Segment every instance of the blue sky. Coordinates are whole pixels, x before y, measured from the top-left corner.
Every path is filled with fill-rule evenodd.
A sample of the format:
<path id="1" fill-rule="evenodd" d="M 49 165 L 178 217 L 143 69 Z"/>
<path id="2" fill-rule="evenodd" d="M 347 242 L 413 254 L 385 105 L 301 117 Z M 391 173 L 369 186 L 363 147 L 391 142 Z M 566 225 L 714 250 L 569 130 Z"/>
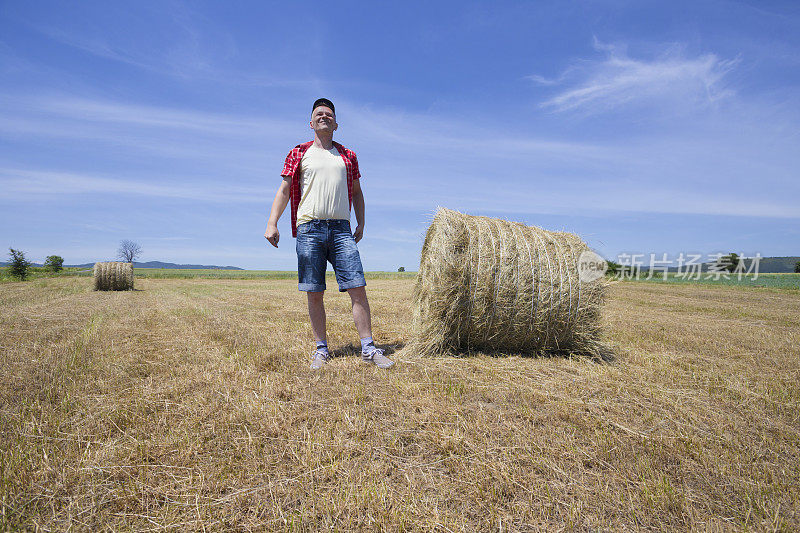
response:
<path id="1" fill-rule="evenodd" d="M 339 2 L 335 4 L 307 2 L 1 2 L 0 18 L 0 246 L 20 248 L 34 261 L 56 253 L 72 264 L 113 258 L 121 238 L 140 242 L 144 260 L 230 265 L 259 269 L 295 269 L 296 263 L 287 210 L 281 221 L 281 248 L 269 247 L 262 235 L 285 155 L 293 145 L 311 139 L 308 121 L 312 101 L 322 95 L 335 101 L 339 126 L 336 139 L 358 152 L 367 207 L 367 226 L 360 249 L 366 270 L 416 269 L 425 229 L 438 205 L 577 233 L 610 260 L 622 253 L 660 254 L 733 252 L 766 256 L 800 255 L 800 4 L 793 2 L 636 2 Z"/>

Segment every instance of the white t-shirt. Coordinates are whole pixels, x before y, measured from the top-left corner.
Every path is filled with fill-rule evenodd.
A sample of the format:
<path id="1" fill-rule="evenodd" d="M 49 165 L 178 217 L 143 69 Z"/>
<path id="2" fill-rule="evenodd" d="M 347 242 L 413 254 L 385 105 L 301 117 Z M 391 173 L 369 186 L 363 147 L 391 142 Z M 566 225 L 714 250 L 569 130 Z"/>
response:
<path id="1" fill-rule="evenodd" d="M 350 207 L 348 198 L 347 177 L 345 164 L 343 158 L 335 147 L 327 150 L 311 145 L 303 156 L 301 162 L 302 178 L 297 218 L 297 225 L 316 219 L 324 220 L 331 219 L 350 220 Z"/>

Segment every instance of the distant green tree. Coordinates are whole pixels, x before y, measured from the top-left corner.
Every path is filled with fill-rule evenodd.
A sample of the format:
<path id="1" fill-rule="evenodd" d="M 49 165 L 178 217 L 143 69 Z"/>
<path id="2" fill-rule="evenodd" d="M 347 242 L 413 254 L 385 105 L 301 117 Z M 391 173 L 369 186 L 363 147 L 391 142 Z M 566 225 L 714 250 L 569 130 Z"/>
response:
<path id="1" fill-rule="evenodd" d="M 621 268 L 621 264 L 611 261 L 607 261 L 607 267 L 606 274 L 609 275 L 615 275 L 619 272 Z"/>
<path id="2" fill-rule="evenodd" d="M 63 258 L 57 255 L 51 255 L 46 258 L 45 264 L 44 262 L 44 267 L 54 272 L 58 272 L 63 270 L 63 262 L 64 262 Z"/>
<path id="3" fill-rule="evenodd" d="M 398 272 L 405 272 L 405 268 L 402 266 L 398 268 Z M 798 264 L 800 264 L 799 262 Z"/>
<path id="4" fill-rule="evenodd" d="M 737 253 L 732 253 L 722 256 L 718 259 L 717 264 L 721 267 L 730 272 L 735 271 L 741 260 Z"/>
<path id="5" fill-rule="evenodd" d="M 31 265 L 26 259 L 22 251 L 9 248 L 11 261 L 10 270 L 11 275 L 18 278 L 23 282 L 28 276 L 28 270 Z"/>
<path id="6" fill-rule="evenodd" d="M 797 262 L 796 262 L 794 271 L 796 272 L 794 273 L 800 273 L 800 261 L 799 261 Z"/>

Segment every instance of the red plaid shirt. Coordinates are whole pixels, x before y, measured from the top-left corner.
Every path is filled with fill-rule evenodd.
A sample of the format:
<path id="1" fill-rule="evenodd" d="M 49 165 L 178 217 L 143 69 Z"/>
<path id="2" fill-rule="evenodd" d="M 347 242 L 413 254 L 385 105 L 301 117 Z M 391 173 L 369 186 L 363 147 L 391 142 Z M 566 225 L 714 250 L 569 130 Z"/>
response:
<path id="1" fill-rule="evenodd" d="M 297 214 L 301 196 L 302 168 L 301 162 L 303 156 L 313 143 L 313 141 L 309 141 L 298 145 L 290 151 L 286 158 L 281 176 L 292 178 L 290 190 L 291 216 L 292 237 L 297 237 Z M 352 208 L 352 195 L 353 181 L 361 178 L 356 153 L 348 149 L 336 142 L 333 142 L 333 146 L 339 151 L 345 163 L 347 180 L 349 207 Z"/>

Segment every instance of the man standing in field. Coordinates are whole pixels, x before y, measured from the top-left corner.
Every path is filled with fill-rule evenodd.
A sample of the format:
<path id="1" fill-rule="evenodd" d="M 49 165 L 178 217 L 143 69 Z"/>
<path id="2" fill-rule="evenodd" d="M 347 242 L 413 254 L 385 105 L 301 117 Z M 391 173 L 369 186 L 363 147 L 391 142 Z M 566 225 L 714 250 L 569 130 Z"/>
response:
<path id="1" fill-rule="evenodd" d="M 282 174 L 283 180 L 274 199 L 264 238 L 277 248 L 280 236 L 276 224 L 291 199 L 291 222 L 298 260 L 299 290 L 307 293 L 309 316 L 317 347 L 312 356 L 311 369 L 321 369 L 329 358 L 326 336 L 326 316 L 323 302 L 327 261 L 333 265 L 340 292 L 347 291 L 351 298 L 353 316 L 362 344 L 362 360 L 382 368 L 390 368 L 394 363 L 373 343 L 370 310 L 365 289 L 366 283 L 356 243 L 362 239 L 365 222 L 365 203 L 360 184 L 360 174 L 356 154 L 333 140 L 333 133 L 338 128 L 333 102 L 322 97 L 313 104 L 310 126 L 314 131 L 314 140 L 293 147 L 286 158 Z M 355 232 L 350 229 L 350 206 L 355 210 L 357 225 Z"/>

